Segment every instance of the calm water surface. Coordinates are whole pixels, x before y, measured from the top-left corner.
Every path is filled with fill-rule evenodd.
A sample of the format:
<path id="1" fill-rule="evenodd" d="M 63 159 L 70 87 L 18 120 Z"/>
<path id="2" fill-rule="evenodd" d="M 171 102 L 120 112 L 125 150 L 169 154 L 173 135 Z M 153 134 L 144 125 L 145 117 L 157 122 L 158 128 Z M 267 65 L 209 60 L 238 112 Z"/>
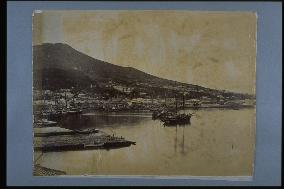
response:
<path id="1" fill-rule="evenodd" d="M 37 161 L 43 166 L 65 171 L 70 175 L 180 175 L 203 176 L 247 176 L 251 175 L 253 171 L 253 167 L 255 136 L 255 109 L 228 110 L 209 109 L 195 111 L 196 115 L 191 118 L 191 124 L 186 126 L 169 127 L 165 127 L 157 120 L 152 120 L 150 114 L 112 114 L 106 115 L 95 113 L 84 114 L 79 118 L 73 118 L 62 124 L 66 127 L 73 128 L 88 128 L 95 127 L 110 134 L 114 134 L 136 142 L 136 145 L 124 148 L 108 150 L 99 150 L 77 151 L 55 152 L 46 153 Z M 193 110 L 185 110 L 189 112 L 193 112 Z"/>

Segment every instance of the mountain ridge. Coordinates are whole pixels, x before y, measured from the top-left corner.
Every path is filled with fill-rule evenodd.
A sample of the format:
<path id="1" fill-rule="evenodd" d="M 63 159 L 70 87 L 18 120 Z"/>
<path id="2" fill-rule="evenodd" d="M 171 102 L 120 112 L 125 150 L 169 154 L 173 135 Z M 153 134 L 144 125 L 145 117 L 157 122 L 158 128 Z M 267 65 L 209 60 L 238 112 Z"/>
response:
<path id="1" fill-rule="evenodd" d="M 36 88 L 46 87 L 49 88 L 61 88 L 79 85 L 85 86 L 85 87 L 93 83 L 106 83 L 112 81 L 125 84 L 132 86 L 136 85 L 140 83 L 147 85 L 156 87 L 167 86 L 181 86 L 190 90 L 206 90 L 209 92 L 220 92 L 223 90 L 212 89 L 192 84 L 184 83 L 158 77 L 144 72 L 132 67 L 126 67 L 120 66 L 100 60 L 94 58 L 79 51 L 64 43 L 43 43 L 42 45 L 33 45 L 33 59 L 34 81 Z M 56 81 L 60 81 L 63 80 L 59 86 Z M 64 72 L 66 72 L 66 79 L 64 73 Z M 64 81 L 66 81 L 66 85 L 64 85 Z M 72 80 L 72 73 L 74 77 Z M 228 92 L 233 94 L 234 92 Z M 235 94 L 241 94 L 240 92 Z M 82 76 L 78 75 L 82 74 Z"/>

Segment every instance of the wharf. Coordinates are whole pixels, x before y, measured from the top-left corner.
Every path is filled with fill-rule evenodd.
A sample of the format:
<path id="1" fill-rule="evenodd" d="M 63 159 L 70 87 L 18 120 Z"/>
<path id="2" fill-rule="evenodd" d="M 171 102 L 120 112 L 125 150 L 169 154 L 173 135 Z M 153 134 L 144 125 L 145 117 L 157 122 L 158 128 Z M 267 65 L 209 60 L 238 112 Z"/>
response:
<path id="1" fill-rule="evenodd" d="M 68 135 L 85 134 L 96 133 L 100 131 L 98 129 L 94 129 L 82 130 L 83 131 L 77 130 L 73 130 L 62 128 L 57 126 L 55 127 L 48 127 L 38 128 L 34 128 L 34 136 L 37 137 L 45 137 L 61 135 Z"/>
<path id="2" fill-rule="evenodd" d="M 135 142 L 130 141 L 126 140 L 122 137 L 117 137 L 108 135 L 100 131 L 92 132 L 78 132 L 74 133 L 74 131 L 65 129 L 67 130 L 65 131 L 58 130 L 58 132 L 53 131 L 51 132 L 41 132 L 36 131 L 34 134 L 34 151 L 41 151 L 45 152 L 52 151 L 80 150 L 99 149 L 107 149 L 125 147 L 135 145 Z"/>

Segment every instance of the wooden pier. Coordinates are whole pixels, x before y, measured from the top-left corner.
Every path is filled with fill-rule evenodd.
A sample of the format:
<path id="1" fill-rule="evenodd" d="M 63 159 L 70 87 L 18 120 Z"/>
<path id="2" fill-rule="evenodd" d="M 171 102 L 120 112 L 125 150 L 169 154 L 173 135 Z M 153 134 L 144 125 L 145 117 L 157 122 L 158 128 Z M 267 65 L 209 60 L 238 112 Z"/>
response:
<path id="1" fill-rule="evenodd" d="M 78 150 L 101 149 L 108 149 L 125 147 L 137 144 L 131 141 L 126 140 L 122 137 L 117 137 L 108 135 L 102 132 L 97 130 L 92 132 L 81 132 L 69 130 L 65 129 L 67 131 L 62 131 L 62 128 L 56 132 L 53 128 L 52 132 L 40 132 L 38 131 L 34 133 L 34 150 L 37 151 L 49 152 L 50 151 L 70 151 Z"/>

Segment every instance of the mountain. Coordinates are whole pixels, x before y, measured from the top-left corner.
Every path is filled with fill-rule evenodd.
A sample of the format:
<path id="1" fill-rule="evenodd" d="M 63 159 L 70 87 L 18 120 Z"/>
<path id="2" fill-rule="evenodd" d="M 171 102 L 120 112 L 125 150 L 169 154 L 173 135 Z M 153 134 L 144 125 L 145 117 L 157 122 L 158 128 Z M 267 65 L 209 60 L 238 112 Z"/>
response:
<path id="1" fill-rule="evenodd" d="M 44 43 L 45 44 L 33 46 L 33 66 L 34 88 L 55 89 L 76 87 L 85 88 L 93 84 L 105 84 L 111 81 L 114 83 L 133 87 L 137 87 L 146 91 L 153 90 L 161 93 L 167 91 L 176 91 L 181 88 L 187 91 L 199 91 L 198 95 L 202 94 L 203 96 L 223 94 L 224 92 L 216 90 L 210 89 L 195 85 L 178 82 L 157 77 L 138 70 L 131 67 L 125 67 L 119 66 L 93 58 L 74 49 L 67 44 L 57 43 L 56 44 Z M 235 94 L 234 92 L 229 94 Z"/>
<path id="2" fill-rule="evenodd" d="M 45 43 L 41 45 L 37 45 L 33 47 L 33 67 L 34 73 L 40 73 L 44 69 L 44 78 L 48 78 L 48 75 L 53 76 L 50 78 L 53 82 L 57 77 L 60 80 L 65 80 L 68 78 L 58 77 L 62 74 L 57 73 L 58 72 L 67 72 L 66 75 L 68 77 L 77 72 L 76 76 L 80 74 L 85 76 L 86 83 L 94 81 L 101 82 L 106 82 L 112 80 L 112 81 L 125 82 L 130 84 L 139 82 L 144 83 L 157 83 L 166 85 L 169 84 L 175 84 L 175 82 L 168 80 L 159 78 L 130 67 L 124 67 L 115 65 L 99 60 L 95 59 L 80 52 L 65 44 L 60 43 L 52 44 Z M 55 70 L 56 74 L 50 71 L 50 69 Z M 53 84 L 55 82 L 49 83 L 49 84 Z M 38 78 L 36 75 L 34 78 Z"/>
<path id="3" fill-rule="evenodd" d="M 52 68 L 68 71 L 75 71 L 80 72 L 88 76 L 91 80 L 104 81 L 112 79 L 113 80 L 129 80 L 146 82 L 154 80 L 157 81 L 164 81 L 159 78 L 151 75 L 130 67 L 123 67 L 115 65 L 99 60 L 95 59 L 80 52 L 65 44 L 59 43 L 55 44 L 48 44 L 38 45 L 33 47 L 33 69 L 35 70 L 48 69 Z"/>

